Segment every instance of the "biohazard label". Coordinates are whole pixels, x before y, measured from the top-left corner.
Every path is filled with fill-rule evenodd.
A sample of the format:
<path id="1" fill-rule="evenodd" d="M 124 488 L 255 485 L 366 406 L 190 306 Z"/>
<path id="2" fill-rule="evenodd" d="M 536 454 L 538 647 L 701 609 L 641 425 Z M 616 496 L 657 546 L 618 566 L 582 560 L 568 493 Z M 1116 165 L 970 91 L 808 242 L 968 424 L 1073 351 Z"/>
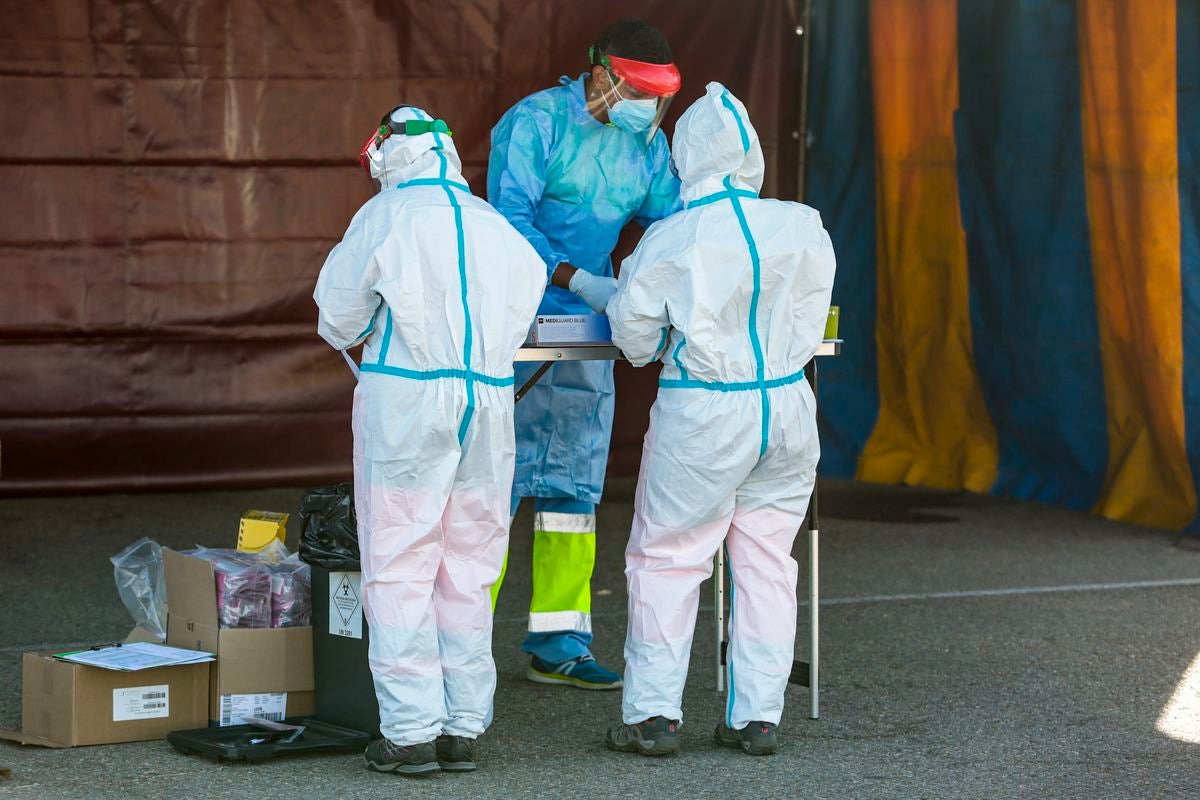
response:
<path id="1" fill-rule="evenodd" d="M 329 583 L 329 634 L 362 640 L 361 572 L 331 572 Z"/>
<path id="2" fill-rule="evenodd" d="M 169 685 L 154 685 L 113 690 L 113 721 L 125 721 L 169 717 Z"/>

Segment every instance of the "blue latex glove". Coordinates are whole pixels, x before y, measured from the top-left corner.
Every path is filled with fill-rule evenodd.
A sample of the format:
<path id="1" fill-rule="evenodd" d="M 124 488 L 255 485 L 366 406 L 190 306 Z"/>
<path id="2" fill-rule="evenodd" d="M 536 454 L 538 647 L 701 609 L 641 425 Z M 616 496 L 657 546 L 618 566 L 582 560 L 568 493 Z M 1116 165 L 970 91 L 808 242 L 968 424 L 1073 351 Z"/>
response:
<path id="1" fill-rule="evenodd" d="M 569 284 L 570 291 L 578 296 L 597 313 L 605 313 L 608 302 L 616 292 L 617 282 L 615 278 L 594 275 L 582 269 L 577 269 L 571 278 Z"/>

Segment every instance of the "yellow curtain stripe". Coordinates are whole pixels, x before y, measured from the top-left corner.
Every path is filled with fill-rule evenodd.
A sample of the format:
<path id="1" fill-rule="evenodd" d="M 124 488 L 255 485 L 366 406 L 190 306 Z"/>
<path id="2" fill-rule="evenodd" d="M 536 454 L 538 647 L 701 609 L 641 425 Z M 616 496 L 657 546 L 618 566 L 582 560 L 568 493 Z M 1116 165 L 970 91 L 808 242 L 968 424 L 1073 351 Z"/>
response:
<path id="1" fill-rule="evenodd" d="M 878 352 L 880 408 L 878 421 L 859 460 L 858 477 L 868 481 L 908 483 L 950 489 L 989 490 L 996 479 L 998 456 L 995 431 L 986 407 L 974 365 L 968 298 L 967 252 L 958 206 L 953 114 L 958 104 L 957 34 L 957 0 L 873 0 L 870 11 L 871 58 L 876 128 L 877 168 L 878 303 L 876 333 Z"/>
<path id="2" fill-rule="evenodd" d="M 1196 494 L 1186 453 L 1184 421 L 1180 235 L 1176 98 L 1176 3 L 1159 1 L 1081 0 L 1078 7 L 1087 203 L 1107 406 L 1109 455 L 1106 482 L 1095 511 L 1107 517 L 1158 527 L 1181 528 L 1196 514 Z"/>

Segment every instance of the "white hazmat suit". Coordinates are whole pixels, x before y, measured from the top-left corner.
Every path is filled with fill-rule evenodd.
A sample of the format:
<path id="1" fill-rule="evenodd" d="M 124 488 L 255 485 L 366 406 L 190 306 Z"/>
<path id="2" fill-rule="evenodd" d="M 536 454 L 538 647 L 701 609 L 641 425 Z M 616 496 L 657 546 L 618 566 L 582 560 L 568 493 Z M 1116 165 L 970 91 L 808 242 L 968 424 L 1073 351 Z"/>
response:
<path id="1" fill-rule="evenodd" d="M 491 651 L 492 615 L 489 590 L 500 574 L 507 546 L 510 498 L 515 456 L 513 421 L 513 359 L 529 329 L 545 285 L 545 264 L 525 239 L 465 184 L 452 139 L 440 132 L 417 135 L 394 134 L 369 152 L 371 174 L 383 188 L 361 208 L 322 268 L 315 291 L 321 337 L 341 351 L 366 340 L 353 406 L 355 496 L 362 560 L 364 607 L 371 631 L 369 657 L 379 704 L 382 735 L 397 745 L 419 744 L 443 734 L 476 738 L 484 729 L 496 681 Z M 394 121 L 430 119 L 423 111 L 405 107 L 391 114 Z"/>
<path id="2" fill-rule="evenodd" d="M 621 268 L 618 289 L 607 310 L 614 341 L 636 367 L 661 357 L 663 368 L 643 452 L 631 535 L 626 554 L 629 606 L 622 719 L 630 725 L 658 715 L 678 721 L 702 581 L 711 574 L 713 557 L 724 542 L 732 577 L 727 726 L 740 730 L 753 720 L 778 724 L 795 652 L 797 562 L 789 555 L 813 489 L 819 452 L 814 396 L 802 372 L 822 342 L 836 264 L 831 243 L 815 210 L 797 203 L 758 198 L 764 165 L 760 143 L 742 104 L 718 83 L 709 83 L 706 92 L 678 121 L 672 147 L 686 210 L 654 224 Z"/>

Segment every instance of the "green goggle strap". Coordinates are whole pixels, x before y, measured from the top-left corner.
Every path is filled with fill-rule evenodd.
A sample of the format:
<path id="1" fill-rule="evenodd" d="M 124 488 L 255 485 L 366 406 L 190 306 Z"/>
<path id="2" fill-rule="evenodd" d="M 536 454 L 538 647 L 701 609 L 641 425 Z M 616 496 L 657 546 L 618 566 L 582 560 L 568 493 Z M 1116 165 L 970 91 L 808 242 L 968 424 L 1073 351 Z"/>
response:
<path id="1" fill-rule="evenodd" d="M 408 120 L 404 122 L 404 127 L 403 134 L 411 136 L 422 135 L 430 133 L 438 133 L 452 136 L 453 134 L 444 121 L 440 119 L 433 120 Z"/>

